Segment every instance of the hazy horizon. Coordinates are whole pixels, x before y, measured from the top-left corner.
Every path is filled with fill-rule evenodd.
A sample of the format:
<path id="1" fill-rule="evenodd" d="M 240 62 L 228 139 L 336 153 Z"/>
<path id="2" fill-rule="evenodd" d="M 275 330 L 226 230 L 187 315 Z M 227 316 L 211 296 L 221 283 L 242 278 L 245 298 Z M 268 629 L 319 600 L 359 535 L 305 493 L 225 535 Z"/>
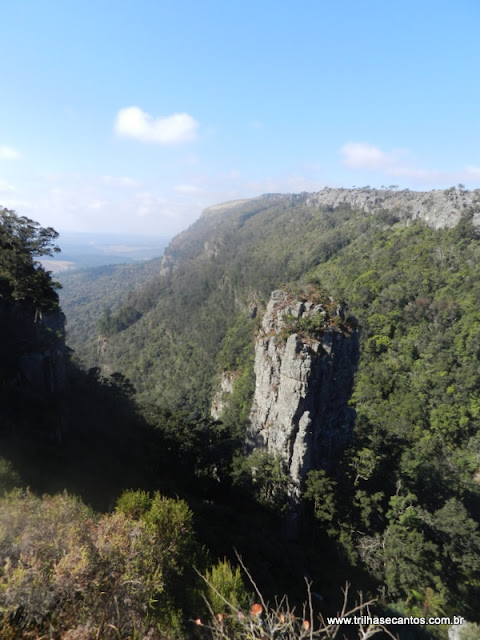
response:
<path id="1" fill-rule="evenodd" d="M 140 262 L 151 259 L 161 257 L 166 247 L 172 238 L 168 236 L 124 233 L 116 231 L 110 232 L 89 232 L 59 231 L 59 236 L 55 244 L 62 250 L 49 257 L 44 257 L 40 261 L 46 269 L 55 273 L 108 265 Z"/>

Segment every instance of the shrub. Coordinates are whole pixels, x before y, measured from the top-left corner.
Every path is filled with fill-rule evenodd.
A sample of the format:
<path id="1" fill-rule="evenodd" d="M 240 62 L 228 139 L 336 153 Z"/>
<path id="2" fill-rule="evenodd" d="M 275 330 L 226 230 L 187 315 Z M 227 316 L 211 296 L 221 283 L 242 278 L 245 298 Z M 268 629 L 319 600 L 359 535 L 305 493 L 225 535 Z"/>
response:
<path id="1" fill-rule="evenodd" d="M 119 509 L 114 513 L 97 517 L 79 500 L 66 494 L 38 498 L 28 492 L 14 491 L 0 501 L 0 557 L 4 559 L 0 571 L 0 635 L 20 638 L 48 632 L 48 637 L 67 632 L 69 638 L 98 637 L 107 640 L 111 638 L 132 640 L 149 634 L 149 640 L 161 637 L 157 633 L 157 613 L 170 598 L 165 577 L 177 569 L 178 559 L 191 535 L 190 513 L 184 503 L 165 499 L 157 494 L 150 502 L 149 518 L 134 519 Z M 139 493 L 122 498 L 124 504 L 145 503 L 147 499 Z M 175 525 L 169 531 L 165 523 L 169 517 Z"/>
<path id="2" fill-rule="evenodd" d="M 248 605 L 248 595 L 243 583 L 241 574 L 241 570 L 238 566 L 233 569 L 227 559 L 220 561 L 208 571 L 206 572 L 207 590 L 206 598 L 212 611 L 218 614 L 225 610 L 226 600 L 234 607 L 238 609 L 245 609 Z"/>
<path id="3" fill-rule="evenodd" d="M 273 640 L 281 638 L 283 640 L 310 640 L 324 638 L 331 640 L 343 635 L 344 628 L 338 619 L 355 616 L 371 616 L 370 606 L 374 601 L 364 602 L 361 593 L 358 601 L 349 609 L 349 584 L 344 590 L 343 607 L 337 612 L 337 621 L 326 621 L 323 616 L 314 612 L 310 585 L 307 581 L 307 602 L 303 605 L 301 613 L 291 606 L 287 597 L 276 599 L 274 604 L 266 602 L 250 574 L 239 556 L 237 556 L 243 569 L 256 593 L 257 602 L 250 598 L 248 606 L 243 608 L 233 599 L 224 596 L 225 591 L 224 577 L 228 576 L 227 581 L 232 585 L 233 572 L 226 562 L 218 564 L 216 571 L 209 572 L 203 579 L 207 586 L 209 594 L 214 593 L 214 600 L 207 599 L 207 603 L 214 602 L 221 606 L 220 612 L 210 605 L 210 619 L 204 622 L 198 617 L 195 622 L 205 633 L 202 637 L 209 640 Z M 352 626 L 360 638 L 367 640 L 380 632 L 385 637 L 396 639 L 386 628 L 373 620 L 359 623 L 355 620 Z"/>

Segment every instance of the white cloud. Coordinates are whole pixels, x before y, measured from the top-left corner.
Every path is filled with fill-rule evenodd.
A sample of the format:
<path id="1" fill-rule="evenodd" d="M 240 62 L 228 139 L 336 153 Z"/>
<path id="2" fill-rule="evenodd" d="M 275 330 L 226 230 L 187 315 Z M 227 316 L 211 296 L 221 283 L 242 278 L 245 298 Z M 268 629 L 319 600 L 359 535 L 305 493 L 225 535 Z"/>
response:
<path id="1" fill-rule="evenodd" d="M 166 203 L 166 199 L 148 191 L 143 192 L 139 192 L 135 194 L 135 204 L 133 208 L 134 213 L 139 217 L 142 218 L 155 215 L 159 213 L 165 213 L 163 208 Z"/>
<path id="2" fill-rule="evenodd" d="M 470 165 L 471 166 L 467 166 L 465 170 L 465 174 L 469 177 L 474 178 L 480 178 L 480 167 L 478 167 Z"/>
<path id="3" fill-rule="evenodd" d="M 184 142 L 192 140 L 196 137 L 196 131 L 200 124 L 193 117 L 186 113 L 178 113 L 168 116 L 155 118 L 149 114 L 144 112 L 138 106 L 132 106 L 126 108 L 120 109 L 115 119 L 114 127 L 115 133 L 121 137 L 131 138 L 146 142 L 161 144 L 168 144 Z"/>
<path id="4" fill-rule="evenodd" d="M 399 151 L 385 152 L 374 146 L 367 143 L 361 143 L 349 142 L 341 147 L 340 152 L 343 157 L 343 163 L 350 168 L 373 169 L 384 169 L 393 165 L 397 162 Z"/>
<path id="5" fill-rule="evenodd" d="M 398 178 L 405 178 L 413 180 L 424 187 L 432 188 L 433 185 L 440 186 L 446 186 L 456 183 L 469 182 L 480 179 L 480 167 L 471 165 L 455 171 L 444 171 L 436 169 L 424 169 L 413 166 L 405 162 L 405 156 L 410 156 L 407 150 L 395 150 L 387 152 L 367 143 L 356 143 L 350 142 L 341 147 L 340 152 L 343 157 L 343 163 L 351 169 L 364 169 L 379 170 L 388 176 Z"/>
<path id="6" fill-rule="evenodd" d="M 0 158 L 3 159 L 14 159 L 19 158 L 21 157 L 21 153 L 17 150 L 7 146 L 0 146 Z"/>

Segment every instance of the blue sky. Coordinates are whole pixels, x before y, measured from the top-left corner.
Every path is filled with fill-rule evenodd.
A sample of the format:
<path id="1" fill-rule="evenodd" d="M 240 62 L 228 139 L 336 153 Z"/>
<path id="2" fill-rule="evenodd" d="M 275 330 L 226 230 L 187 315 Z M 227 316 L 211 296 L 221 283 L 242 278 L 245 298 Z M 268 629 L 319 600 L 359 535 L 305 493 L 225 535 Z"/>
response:
<path id="1" fill-rule="evenodd" d="M 3 49 L 0 58 L 0 203 L 60 230 L 137 232 L 169 236 L 189 226 L 209 204 L 271 192 L 315 191 L 325 186 L 389 186 L 422 190 L 464 184 L 471 189 L 480 187 L 480 3 L 476 0 L 367 0 L 241 1 L 83 0 L 3 0 L 0 4 Z"/>

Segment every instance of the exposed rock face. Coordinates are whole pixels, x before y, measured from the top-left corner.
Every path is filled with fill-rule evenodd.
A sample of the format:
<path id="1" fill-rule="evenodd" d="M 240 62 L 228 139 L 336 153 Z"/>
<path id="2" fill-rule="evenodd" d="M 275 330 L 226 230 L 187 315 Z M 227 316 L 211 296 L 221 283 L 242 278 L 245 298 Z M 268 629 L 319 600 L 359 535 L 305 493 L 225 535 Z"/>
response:
<path id="1" fill-rule="evenodd" d="M 219 420 L 224 410 L 228 403 L 228 401 L 233 390 L 234 381 L 238 378 L 238 372 L 232 372 L 224 371 L 221 376 L 220 389 L 215 395 L 212 401 L 211 408 L 211 415 L 215 420 Z"/>
<path id="2" fill-rule="evenodd" d="M 174 271 L 176 267 L 174 258 L 166 253 L 162 257 L 162 259 L 159 274 L 161 276 L 169 276 Z"/>
<path id="3" fill-rule="evenodd" d="M 427 192 L 384 190 L 368 189 L 340 189 L 326 188 L 318 192 L 307 194 L 306 204 L 319 207 L 326 206 L 339 207 L 346 204 L 357 210 L 362 210 L 372 214 L 384 210 L 397 212 L 400 218 L 422 219 L 427 225 L 437 229 L 455 226 L 459 221 L 464 210 L 469 207 L 474 207 L 476 211 L 473 217 L 473 224 L 480 226 L 480 191 L 468 191 L 461 189 L 435 190 Z"/>
<path id="4" fill-rule="evenodd" d="M 458 223 L 465 209 L 470 207 L 474 208 L 473 223 L 480 227 L 480 190 L 471 191 L 459 188 L 452 188 L 444 190 L 434 190 L 425 192 L 391 189 L 355 188 L 351 189 L 326 187 L 318 192 L 295 194 L 267 194 L 248 200 L 228 202 L 211 207 L 203 212 L 202 218 L 207 218 L 215 214 L 227 215 L 249 202 L 265 203 L 274 202 L 292 202 L 309 207 L 321 208 L 326 207 L 338 208 L 346 205 L 355 210 L 362 211 L 373 215 L 382 211 L 391 211 L 398 215 L 399 219 L 419 219 L 435 229 L 453 227 Z"/>
<path id="5" fill-rule="evenodd" d="M 246 443 L 248 453 L 257 447 L 264 447 L 269 453 L 281 456 L 294 484 L 293 497 L 298 497 L 306 474 L 310 469 L 330 468 L 335 464 L 351 434 L 355 412 L 348 406 L 359 353 L 358 330 L 353 328 L 348 336 L 335 327 L 327 327 L 314 338 L 294 332 L 285 339 L 290 318 L 326 317 L 327 313 L 322 305 L 311 301 L 291 301 L 285 291 L 273 291 L 256 344 L 255 366 L 256 386 Z"/>
<path id="6" fill-rule="evenodd" d="M 65 390 L 66 382 L 65 364 L 64 315 L 60 311 L 40 316 L 19 303 L 3 302 L 0 306 L 0 324 L 4 338 L 0 350 L 0 379 L 9 388 L 26 385 L 32 393 L 43 395 L 60 393 Z"/>

